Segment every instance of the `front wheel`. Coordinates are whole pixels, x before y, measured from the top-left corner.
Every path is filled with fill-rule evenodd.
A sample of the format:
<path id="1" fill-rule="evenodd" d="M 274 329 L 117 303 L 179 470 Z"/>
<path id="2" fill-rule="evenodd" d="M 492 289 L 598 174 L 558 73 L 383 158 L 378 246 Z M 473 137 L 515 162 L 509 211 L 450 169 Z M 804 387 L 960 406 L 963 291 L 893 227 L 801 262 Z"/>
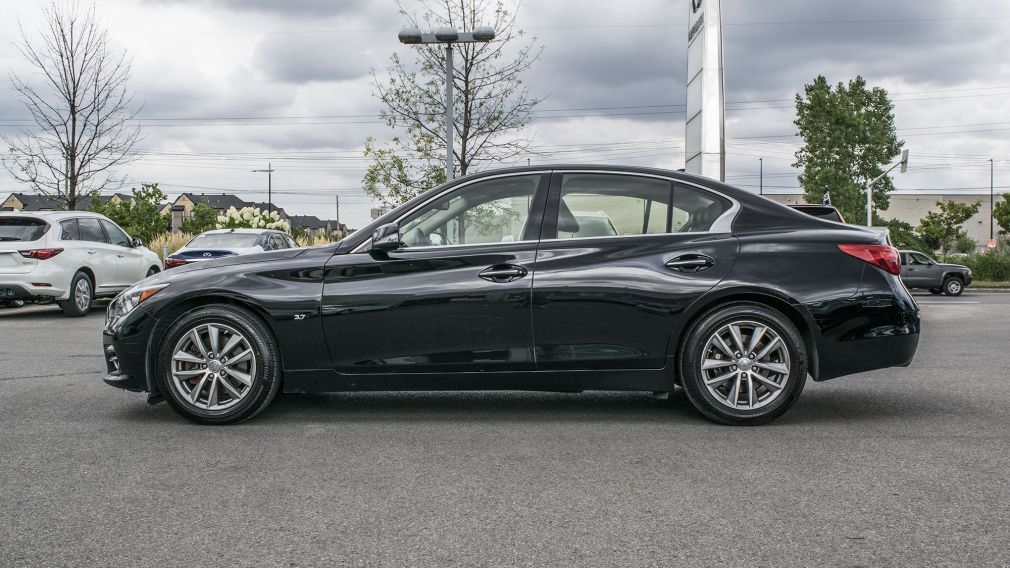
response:
<path id="1" fill-rule="evenodd" d="M 57 303 L 65 315 L 72 317 L 81 317 L 87 314 L 91 308 L 94 296 L 93 284 L 88 275 L 83 272 L 77 272 L 72 279 L 70 289 L 70 295 L 68 299 Z"/>
<path id="2" fill-rule="evenodd" d="M 943 284 L 943 290 L 946 295 L 953 296 L 958 296 L 962 294 L 964 287 L 963 282 L 959 278 L 953 277 L 948 277 Z"/>
<path id="3" fill-rule="evenodd" d="M 159 389 L 171 406 L 185 418 L 201 424 L 230 424 L 247 420 L 265 409 L 277 394 L 281 381 L 278 347 L 269 330 L 257 316 L 245 309 L 228 305 L 210 305 L 186 313 L 175 322 L 164 336 L 157 363 Z"/>
<path id="4" fill-rule="evenodd" d="M 805 346 L 795 325 L 780 312 L 765 305 L 748 302 L 739 302 L 715 308 L 701 317 L 688 334 L 682 348 L 680 359 L 680 375 L 686 394 L 695 408 L 713 421 L 733 425 L 754 425 L 766 423 L 785 413 L 797 400 L 806 380 L 807 370 L 807 356 Z"/>

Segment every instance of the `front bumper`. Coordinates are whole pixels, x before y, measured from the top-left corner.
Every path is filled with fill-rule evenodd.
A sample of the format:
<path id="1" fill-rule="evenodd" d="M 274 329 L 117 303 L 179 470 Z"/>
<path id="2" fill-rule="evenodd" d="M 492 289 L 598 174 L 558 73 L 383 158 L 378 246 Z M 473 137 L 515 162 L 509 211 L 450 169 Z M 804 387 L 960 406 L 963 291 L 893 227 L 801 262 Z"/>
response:
<path id="1" fill-rule="evenodd" d="M 148 371 L 149 365 L 148 343 L 157 320 L 140 307 L 127 316 L 126 320 L 117 329 L 112 329 L 107 325 L 103 333 L 103 351 L 108 373 L 103 380 L 107 384 L 114 387 L 136 392 L 154 392 L 153 378 Z"/>

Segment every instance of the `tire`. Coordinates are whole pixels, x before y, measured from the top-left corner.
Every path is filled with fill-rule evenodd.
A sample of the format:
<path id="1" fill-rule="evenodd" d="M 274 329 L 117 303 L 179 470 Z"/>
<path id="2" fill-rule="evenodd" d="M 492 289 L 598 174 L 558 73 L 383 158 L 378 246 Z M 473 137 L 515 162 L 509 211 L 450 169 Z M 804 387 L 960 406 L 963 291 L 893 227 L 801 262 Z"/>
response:
<path id="1" fill-rule="evenodd" d="M 8 299 L 4 301 L 4 307 L 13 309 L 22 307 L 26 304 L 24 300 L 16 299 Z"/>
<path id="2" fill-rule="evenodd" d="M 70 297 L 66 300 L 57 303 L 67 317 L 81 317 L 85 315 L 90 311 L 94 298 L 94 284 L 86 273 L 78 271 L 71 280 L 70 293 Z"/>
<path id="3" fill-rule="evenodd" d="M 939 288 L 929 288 L 930 293 L 935 295 L 939 295 L 943 293 L 943 290 Z"/>
<path id="4" fill-rule="evenodd" d="M 210 305 L 185 313 L 175 321 L 164 336 L 157 359 L 156 376 L 160 391 L 169 404 L 180 414 L 192 422 L 215 425 L 234 424 L 251 418 L 266 408 L 278 393 L 281 382 L 279 349 L 270 331 L 258 317 L 247 309 L 229 305 Z M 213 333 L 217 334 L 217 348 L 225 351 L 224 355 L 214 352 Z M 194 339 L 194 331 L 199 344 Z"/>
<path id="5" fill-rule="evenodd" d="M 744 426 L 768 423 L 786 412 L 798 399 L 806 380 L 808 359 L 805 345 L 795 325 L 780 312 L 765 305 L 751 302 L 736 302 L 714 308 L 699 318 L 689 331 L 681 347 L 679 373 L 685 392 L 693 406 L 709 419 L 723 424 Z M 751 340 L 758 334 L 757 346 L 751 346 Z M 736 328 L 739 342 L 733 337 L 732 327 Z M 745 349 L 739 352 L 737 343 L 742 343 Z M 756 365 L 750 354 L 758 355 Z M 711 380 L 726 377 L 723 381 Z M 748 347 L 754 353 L 746 353 Z"/>
<path id="6" fill-rule="evenodd" d="M 150 277 L 158 273 L 159 271 L 160 270 L 156 267 L 152 266 L 153 267 L 150 267 L 146 274 L 145 278 Z"/>
<path id="7" fill-rule="evenodd" d="M 949 277 L 944 280 L 942 288 L 943 289 L 943 293 L 949 296 L 959 296 L 963 293 L 964 287 L 963 281 L 957 277 Z"/>

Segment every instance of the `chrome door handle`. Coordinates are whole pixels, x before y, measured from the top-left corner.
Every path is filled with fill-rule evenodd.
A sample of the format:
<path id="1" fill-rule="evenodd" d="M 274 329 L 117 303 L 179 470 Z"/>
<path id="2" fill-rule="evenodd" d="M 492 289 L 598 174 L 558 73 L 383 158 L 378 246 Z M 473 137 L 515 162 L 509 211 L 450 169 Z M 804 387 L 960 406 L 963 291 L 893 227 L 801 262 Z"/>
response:
<path id="1" fill-rule="evenodd" d="M 495 265 L 484 270 L 478 273 L 478 277 L 493 282 L 510 282 L 528 275 L 528 270 L 522 266 L 512 265 Z"/>
<path id="2" fill-rule="evenodd" d="M 87 250 L 88 254 L 95 254 L 96 252 L 97 251 L 91 250 Z"/>
<path id="3" fill-rule="evenodd" d="M 123 258 L 125 255 L 121 253 L 117 253 L 117 257 L 119 258 Z"/>
<path id="4" fill-rule="evenodd" d="M 665 266 L 673 270 L 681 272 L 698 272 L 712 267 L 715 263 L 714 259 L 705 255 L 699 254 L 688 254 L 677 257 L 666 262 Z"/>

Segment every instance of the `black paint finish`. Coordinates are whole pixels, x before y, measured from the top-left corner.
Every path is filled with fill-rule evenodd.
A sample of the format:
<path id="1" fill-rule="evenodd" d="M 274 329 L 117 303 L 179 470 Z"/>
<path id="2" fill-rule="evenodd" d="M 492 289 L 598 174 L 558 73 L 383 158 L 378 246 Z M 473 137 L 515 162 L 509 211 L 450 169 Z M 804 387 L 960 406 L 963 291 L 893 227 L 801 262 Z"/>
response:
<path id="1" fill-rule="evenodd" d="M 914 354 L 919 334 L 918 308 L 898 278 L 839 251 L 838 243 L 878 243 L 881 236 L 856 227 L 827 223 L 719 182 L 666 170 L 579 165 L 501 170 L 455 180 L 408 203 L 334 245 L 234 257 L 191 264 L 146 279 L 143 284 L 171 283 L 120 321 L 110 321 L 105 330 L 106 357 L 110 362 L 109 384 L 157 396 L 152 367 L 164 333 L 183 312 L 216 302 L 244 306 L 264 319 L 280 344 L 286 392 L 405 389 L 671 390 L 679 349 L 687 327 L 705 312 L 727 301 L 744 300 L 764 302 L 783 312 L 801 329 L 810 351 L 811 373 L 817 381 L 866 370 L 908 364 Z M 559 208 L 539 189 L 523 241 L 472 245 L 398 249 L 387 252 L 367 252 L 372 228 L 393 222 L 437 194 L 486 175 L 572 170 L 654 175 L 709 189 L 739 204 L 730 231 L 554 240 L 553 225 Z M 701 271 L 677 268 L 677 261 L 707 259 Z"/>

